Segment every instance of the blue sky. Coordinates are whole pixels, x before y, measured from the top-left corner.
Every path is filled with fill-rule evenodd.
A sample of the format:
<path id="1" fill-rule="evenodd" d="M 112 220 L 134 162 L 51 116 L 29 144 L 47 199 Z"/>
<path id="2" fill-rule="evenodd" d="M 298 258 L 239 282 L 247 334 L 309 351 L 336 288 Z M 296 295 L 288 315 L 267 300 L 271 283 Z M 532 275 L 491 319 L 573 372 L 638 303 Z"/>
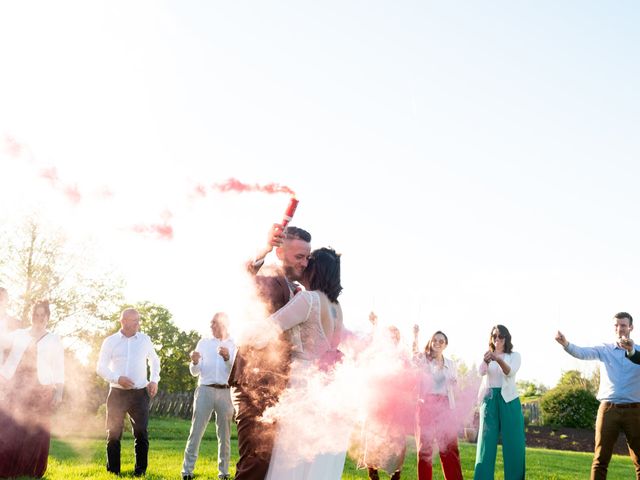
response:
<path id="1" fill-rule="evenodd" d="M 93 198 L 71 206 L 8 155 L 0 158 L 11 167 L 1 194 L 22 200 L 5 216 L 39 208 L 75 236 L 91 238 L 127 280 L 129 296 L 166 304 L 182 327 L 205 329 L 212 311 L 227 307 L 223 280 L 264 241 L 264 232 L 286 206 L 286 197 L 214 195 L 195 205 L 185 193 L 195 181 L 209 183 L 235 177 L 252 182 L 282 182 L 297 191 L 301 203 L 294 222 L 313 231 L 315 246 L 331 245 L 343 253 L 345 321 L 353 329 L 367 330 L 367 313 L 375 308 L 383 322 L 398 324 L 408 340 L 412 323 L 419 323 L 425 333 L 441 329 L 450 335 L 449 351 L 469 364 L 480 361 L 492 324 L 507 324 L 524 359 L 520 378 L 554 384 L 564 368 L 592 368 L 565 355 L 552 339 L 557 328 L 584 346 L 613 339 L 612 314 L 623 309 L 640 316 L 637 246 L 640 242 L 638 215 L 640 76 L 638 57 L 640 8 L 636 2 L 416 2 L 24 2 L 10 1 L 0 4 L 0 51 L 4 72 L 0 80 L 0 134 L 13 136 L 28 147 L 39 165 L 56 165 L 61 177 L 89 192 L 107 184 L 116 194 L 109 203 Z M 121 226 L 142 221 L 155 221 L 163 210 L 171 210 L 176 234 L 172 242 L 133 237 Z"/>

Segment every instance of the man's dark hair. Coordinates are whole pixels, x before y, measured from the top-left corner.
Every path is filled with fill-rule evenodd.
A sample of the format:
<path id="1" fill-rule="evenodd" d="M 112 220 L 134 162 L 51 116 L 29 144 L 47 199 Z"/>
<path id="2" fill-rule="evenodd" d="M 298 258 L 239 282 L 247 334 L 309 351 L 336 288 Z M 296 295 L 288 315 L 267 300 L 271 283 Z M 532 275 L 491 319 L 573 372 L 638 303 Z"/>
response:
<path id="1" fill-rule="evenodd" d="M 304 241 L 310 244 L 311 240 L 311 234 L 305 230 L 301 228 L 293 226 L 287 226 L 284 230 L 283 234 L 284 234 L 285 239 L 290 240 L 296 239 Z"/>
<path id="2" fill-rule="evenodd" d="M 308 280 L 309 290 L 318 290 L 326 294 L 331 302 L 337 303 L 337 299 L 343 289 L 340 283 L 340 255 L 330 248 L 321 248 L 311 252 L 305 274 Z"/>
<path id="3" fill-rule="evenodd" d="M 622 319 L 626 318 L 629 319 L 629 324 L 632 325 L 633 323 L 633 319 L 631 315 L 629 313 L 625 312 L 618 312 L 620 313 L 616 313 L 614 316 L 615 319 Z"/>

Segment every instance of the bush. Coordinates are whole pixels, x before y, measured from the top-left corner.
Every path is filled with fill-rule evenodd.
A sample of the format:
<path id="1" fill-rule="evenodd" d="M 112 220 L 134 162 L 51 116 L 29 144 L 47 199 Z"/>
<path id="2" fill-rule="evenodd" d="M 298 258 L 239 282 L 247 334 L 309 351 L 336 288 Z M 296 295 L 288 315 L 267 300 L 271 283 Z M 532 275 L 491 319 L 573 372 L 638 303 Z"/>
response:
<path id="1" fill-rule="evenodd" d="M 567 386 L 559 386 L 545 393 L 541 399 L 540 404 L 542 412 L 543 422 L 546 425 L 553 425 L 577 428 L 594 428 L 599 402 L 593 394 L 588 390 L 584 388 Z"/>

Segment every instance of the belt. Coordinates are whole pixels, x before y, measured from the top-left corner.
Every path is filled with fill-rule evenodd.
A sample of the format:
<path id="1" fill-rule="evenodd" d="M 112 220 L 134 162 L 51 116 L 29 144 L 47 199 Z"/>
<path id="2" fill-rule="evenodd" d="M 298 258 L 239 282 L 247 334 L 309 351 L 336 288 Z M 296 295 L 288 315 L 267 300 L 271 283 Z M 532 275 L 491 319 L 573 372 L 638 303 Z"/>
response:
<path id="1" fill-rule="evenodd" d="M 206 385 L 202 385 L 202 386 L 214 388 L 219 389 L 226 389 L 230 388 L 228 384 L 210 384 Z"/>
<path id="2" fill-rule="evenodd" d="M 635 408 L 640 408 L 640 402 L 632 403 L 622 403 L 616 404 L 611 402 L 605 401 L 607 402 L 603 402 L 606 406 L 610 406 L 616 408 L 626 409 Z"/>

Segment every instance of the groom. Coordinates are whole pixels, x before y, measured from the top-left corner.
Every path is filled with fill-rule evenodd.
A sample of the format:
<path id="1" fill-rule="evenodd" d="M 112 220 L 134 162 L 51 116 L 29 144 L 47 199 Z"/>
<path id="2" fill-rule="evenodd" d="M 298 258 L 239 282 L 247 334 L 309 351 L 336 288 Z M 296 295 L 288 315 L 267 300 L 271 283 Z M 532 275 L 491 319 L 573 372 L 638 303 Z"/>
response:
<path id="1" fill-rule="evenodd" d="M 276 404 L 279 396 L 286 385 L 288 377 L 290 350 L 289 343 L 281 337 L 277 342 L 273 342 L 263 349 L 254 349 L 249 344 L 239 348 L 229 379 L 236 416 L 238 436 L 239 459 L 237 463 L 235 480 L 263 480 L 267 474 L 275 435 L 275 426 L 260 421 L 265 409 Z M 281 225 L 274 224 L 269 235 L 268 244 L 249 265 L 249 271 L 255 275 L 256 288 L 260 297 L 265 303 L 270 314 L 281 308 L 293 297 L 296 287 L 295 282 L 300 280 L 306 268 L 311 249 L 311 235 L 303 229 L 291 226 L 283 230 Z M 262 266 L 266 255 L 274 249 L 281 264 L 281 272 L 274 276 L 256 275 Z"/>

